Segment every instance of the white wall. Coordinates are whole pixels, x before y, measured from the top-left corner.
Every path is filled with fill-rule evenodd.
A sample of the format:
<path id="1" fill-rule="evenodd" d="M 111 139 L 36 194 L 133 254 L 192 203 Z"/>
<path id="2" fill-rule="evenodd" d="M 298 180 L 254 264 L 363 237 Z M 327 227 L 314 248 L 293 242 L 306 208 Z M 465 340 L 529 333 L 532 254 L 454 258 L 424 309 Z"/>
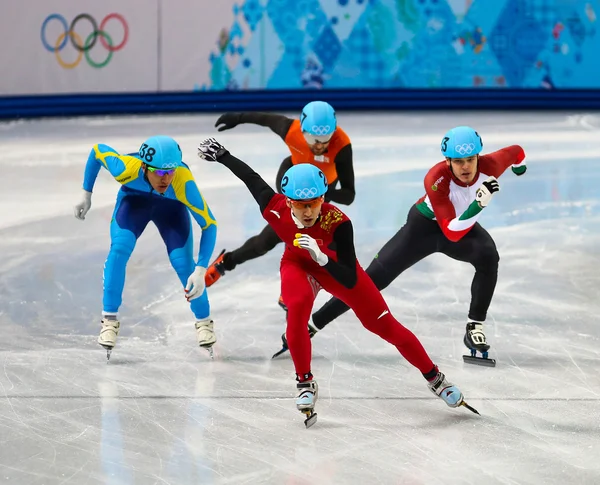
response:
<path id="1" fill-rule="evenodd" d="M 92 0 L 57 0 L 11 1 L 5 0 L 0 7 L 0 64 L 2 71 L 0 78 L 0 95 L 105 92 L 156 91 L 158 83 L 158 0 L 104 0 L 100 2 Z M 90 66 L 85 56 L 74 48 L 68 37 L 64 47 L 58 54 L 66 64 L 73 64 L 80 58 L 79 63 L 71 68 L 61 66 L 55 52 L 47 51 L 42 42 L 42 25 L 49 15 L 60 14 L 68 24 L 78 15 L 83 13 L 91 15 L 96 20 L 99 29 L 102 21 L 107 15 L 114 13 L 122 15 L 128 26 L 128 39 L 120 50 L 113 52 L 110 62 L 105 67 L 97 68 Z M 47 23 L 45 35 L 48 43 L 53 47 L 65 31 L 59 19 L 52 19 Z M 124 30 L 120 21 L 113 18 L 106 22 L 105 31 L 112 39 L 115 47 L 123 41 Z M 110 52 L 101 43 L 99 38 L 88 54 L 93 61 L 102 62 Z M 88 19 L 83 19 L 75 25 L 74 30 L 83 40 L 93 31 Z"/>

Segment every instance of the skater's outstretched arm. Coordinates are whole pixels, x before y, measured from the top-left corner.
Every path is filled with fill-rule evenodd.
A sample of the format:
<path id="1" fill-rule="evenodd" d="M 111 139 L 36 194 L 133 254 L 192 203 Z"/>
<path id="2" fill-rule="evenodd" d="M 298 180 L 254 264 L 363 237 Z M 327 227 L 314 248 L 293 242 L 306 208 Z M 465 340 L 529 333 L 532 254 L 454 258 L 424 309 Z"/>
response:
<path id="1" fill-rule="evenodd" d="M 349 143 L 340 150 L 335 159 L 336 170 L 340 184 L 340 188 L 336 190 L 332 184 L 326 194 L 326 199 L 340 204 L 349 205 L 354 201 L 355 195 L 355 179 L 353 167 L 353 157 L 352 148 Z"/>
<path id="2" fill-rule="evenodd" d="M 220 116 L 216 122 L 214 127 L 218 127 L 218 131 L 222 131 L 233 128 L 239 124 L 248 123 L 255 124 L 269 128 L 284 141 L 294 120 L 282 115 L 258 112 L 229 112 Z"/>
<path id="3" fill-rule="evenodd" d="M 91 150 L 87 160 L 84 174 L 83 189 L 91 193 L 101 167 L 106 168 L 113 177 L 119 182 L 125 185 L 138 177 L 138 173 L 141 163 L 140 159 L 133 156 L 120 154 L 115 150 L 109 146 L 104 144 L 95 144 Z"/>
<path id="4" fill-rule="evenodd" d="M 200 241 L 197 266 L 207 267 L 215 246 L 217 234 L 217 222 L 207 202 L 200 191 L 194 178 L 192 173 L 187 164 L 183 163 L 178 169 L 172 183 L 176 198 L 189 208 L 190 213 L 202 230 L 202 236 Z"/>
<path id="5" fill-rule="evenodd" d="M 250 167 L 246 163 L 230 154 L 226 149 L 213 138 L 201 142 L 198 148 L 198 156 L 209 161 L 216 161 L 222 164 L 231 170 L 239 179 L 243 181 L 259 205 L 262 214 L 271 200 L 276 194 L 274 190 Z"/>
<path id="6" fill-rule="evenodd" d="M 106 168 L 109 172 L 117 181 L 123 185 L 127 185 L 133 182 L 137 183 L 140 174 L 141 160 L 131 155 L 122 155 L 108 145 L 102 144 L 95 144 L 91 150 L 86 163 L 84 174 L 82 197 L 81 201 L 74 206 L 74 213 L 75 217 L 81 220 L 85 220 L 85 216 L 91 207 L 91 200 L 93 189 L 101 167 Z"/>
<path id="7" fill-rule="evenodd" d="M 481 172 L 497 177 L 500 177 L 508 167 L 511 167 L 513 172 L 517 175 L 521 175 L 525 173 L 526 169 L 526 165 L 524 161 L 525 157 L 524 149 L 518 145 L 513 145 L 485 155 L 481 155 L 479 159 L 479 168 Z"/>

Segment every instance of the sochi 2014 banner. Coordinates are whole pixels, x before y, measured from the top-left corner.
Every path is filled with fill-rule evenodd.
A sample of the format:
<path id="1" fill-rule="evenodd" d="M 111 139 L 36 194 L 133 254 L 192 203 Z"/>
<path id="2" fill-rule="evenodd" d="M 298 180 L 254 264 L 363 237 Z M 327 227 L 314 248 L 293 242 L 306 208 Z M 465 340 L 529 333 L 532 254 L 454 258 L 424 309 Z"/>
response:
<path id="1" fill-rule="evenodd" d="M 600 0 L 99 0 L 6 0 L 0 3 L 0 66 L 0 95 L 104 92 L 215 91 L 264 89 L 475 88 L 600 89 L 598 12 Z"/>
<path id="2" fill-rule="evenodd" d="M 179 52 L 184 68 L 172 76 L 162 69 L 162 87 L 167 90 L 325 89 L 330 88 L 527 88 L 550 89 L 573 88 L 600 88 L 600 35 L 599 26 L 600 2 L 596 0 L 240 0 L 235 2 L 217 0 L 206 9 L 207 2 L 190 2 L 191 17 L 184 22 L 190 25 L 203 14 L 209 13 L 208 28 L 186 28 L 179 31 L 180 40 L 165 50 L 164 62 L 171 70 L 175 53 Z"/>
<path id="3" fill-rule="evenodd" d="M 0 63 L 2 70 L 0 77 L 0 95 L 145 91 L 156 91 L 158 87 L 158 63 L 157 54 L 158 32 L 158 0 L 27 0 L 20 2 L 3 2 L 0 18 L 0 41 L 4 47 L 0 50 Z"/>

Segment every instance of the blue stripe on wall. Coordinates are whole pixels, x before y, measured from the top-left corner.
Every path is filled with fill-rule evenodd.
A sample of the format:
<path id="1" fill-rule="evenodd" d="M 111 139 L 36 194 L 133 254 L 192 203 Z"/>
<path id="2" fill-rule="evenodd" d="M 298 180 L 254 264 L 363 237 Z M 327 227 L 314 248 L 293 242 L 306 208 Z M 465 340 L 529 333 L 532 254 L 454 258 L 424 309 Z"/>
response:
<path id="1" fill-rule="evenodd" d="M 497 110 L 596 110 L 600 109 L 600 90 L 537 90 L 483 89 L 447 90 L 425 89 L 403 90 L 274 90 L 262 91 L 154 93 L 50 95 L 0 97 L 0 119 L 100 115 L 244 111 L 299 111 L 303 105 L 316 99 L 328 101 L 338 110 Z"/>

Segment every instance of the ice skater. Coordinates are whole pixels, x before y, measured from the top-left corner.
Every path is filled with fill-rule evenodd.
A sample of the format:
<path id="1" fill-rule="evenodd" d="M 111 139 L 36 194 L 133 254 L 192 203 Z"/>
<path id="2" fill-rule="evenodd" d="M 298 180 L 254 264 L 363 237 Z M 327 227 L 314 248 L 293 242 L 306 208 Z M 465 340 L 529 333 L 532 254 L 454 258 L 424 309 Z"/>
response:
<path id="1" fill-rule="evenodd" d="M 451 407 L 465 406 L 475 412 L 465 401 L 460 390 L 448 381 L 431 360 L 416 336 L 394 318 L 380 293 L 356 260 L 353 238 L 353 227 L 349 218 L 335 206 L 323 201 L 329 185 L 322 171 L 310 164 L 302 164 L 291 167 L 283 175 L 281 184 L 282 194 L 278 194 L 255 172 L 246 164 L 232 155 L 214 139 L 207 139 L 199 145 L 199 156 L 205 160 L 222 163 L 244 182 L 257 202 L 263 217 L 286 245 L 280 267 L 282 295 L 288 308 L 286 333 L 290 351 L 295 368 L 298 394 L 296 401 L 297 409 L 307 416 L 305 423 L 308 428 L 317 420 L 314 409 L 318 396 L 318 386 L 311 370 L 311 341 L 307 327 L 314 300 L 321 287 L 346 302 L 354 311 L 364 327 L 395 346 L 406 360 L 421 372 L 431 390 Z"/>
<path id="2" fill-rule="evenodd" d="M 402 273 L 424 258 L 438 251 L 453 259 L 471 264 L 475 270 L 471 288 L 471 300 L 463 343 L 470 351 L 471 356 L 463 356 L 465 362 L 491 366 L 495 366 L 495 360 L 488 357 L 490 347 L 483 330 L 484 324 L 497 282 L 499 255 L 494 241 L 490 235 L 477 221 L 494 196 L 500 189 L 498 179 L 510 166 L 513 173 L 519 176 L 526 172 L 525 153 L 522 147 L 513 145 L 485 155 L 480 154 L 483 147 L 482 139 L 474 129 L 466 126 L 459 126 L 448 131 L 441 140 L 441 151 L 446 159 L 432 167 L 425 176 L 424 183 L 426 194 L 417 201 L 409 211 L 406 224 L 384 245 L 367 268 L 366 272 L 380 290 L 384 289 Z M 349 309 L 348 305 L 335 296 L 313 315 L 312 335 Z"/>
<path id="3" fill-rule="evenodd" d="M 263 113 L 226 113 L 220 116 L 215 124 L 219 131 L 231 129 L 240 124 L 249 123 L 268 127 L 284 141 L 291 154 L 281 162 L 276 178 L 276 189 L 281 193 L 281 181 L 284 174 L 290 167 L 300 164 L 307 163 L 315 165 L 325 174 L 328 184 L 325 200 L 347 205 L 351 204 L 355 197 L 355 186 L 352 149 L 350 139 L 343 129 L 337 125 L 336 115 L 332 106 L 322 101 L 312 101 L 303 108 L 299 119 L 293 119 L 279 114 Z M 245 262 L 263 256 L 282 241 L 268 224 L 259 234 L 250 238 L 240 247 L 231 251 L 223 250 L 207 270 L 205 286 L 209 287 L 237 266 Z M 279 305 L 285 310 L 286 306 L 284 301 L 280 296 Z"/>
<path id="4" fill-rule="evenodd" d="M 204 279 L 207 265 L 214 250 L 217 231 L 217 222 L 200 192 L 189 168 L 183 161 L 180 147 L 174 139 L 166 136 L 155 136 L 146 140 L 141 146 L 138 153 L 127 155 L 120 154 L 108 145 L 98 143 L 92 148 L 85 168 L 82 199 L 74 208 L 76 218 L 83 220 L 90 209 L 93 188 L 100 169 L 104 167 L 122 186 L 119 190 L 110 226 L 111 245 L 104 268 L 103 307 L 100 335 L 97 342 L 107 350 L 107 359 L 116 344 L 120 326 L 118 314 L 125 282 L 126 266 L 138 239 L 150 221 L 155 224 L 165 244 L 170 261 L 184 288 L 184 294 L 196 319 L 195 326 L 198 345 L 209 350 L 212 357 L 212 346 L 216 341 Z M 198 260 L 194 262 L 193 251 L 193 236 L 190 213 L 202 230 Z"/>

